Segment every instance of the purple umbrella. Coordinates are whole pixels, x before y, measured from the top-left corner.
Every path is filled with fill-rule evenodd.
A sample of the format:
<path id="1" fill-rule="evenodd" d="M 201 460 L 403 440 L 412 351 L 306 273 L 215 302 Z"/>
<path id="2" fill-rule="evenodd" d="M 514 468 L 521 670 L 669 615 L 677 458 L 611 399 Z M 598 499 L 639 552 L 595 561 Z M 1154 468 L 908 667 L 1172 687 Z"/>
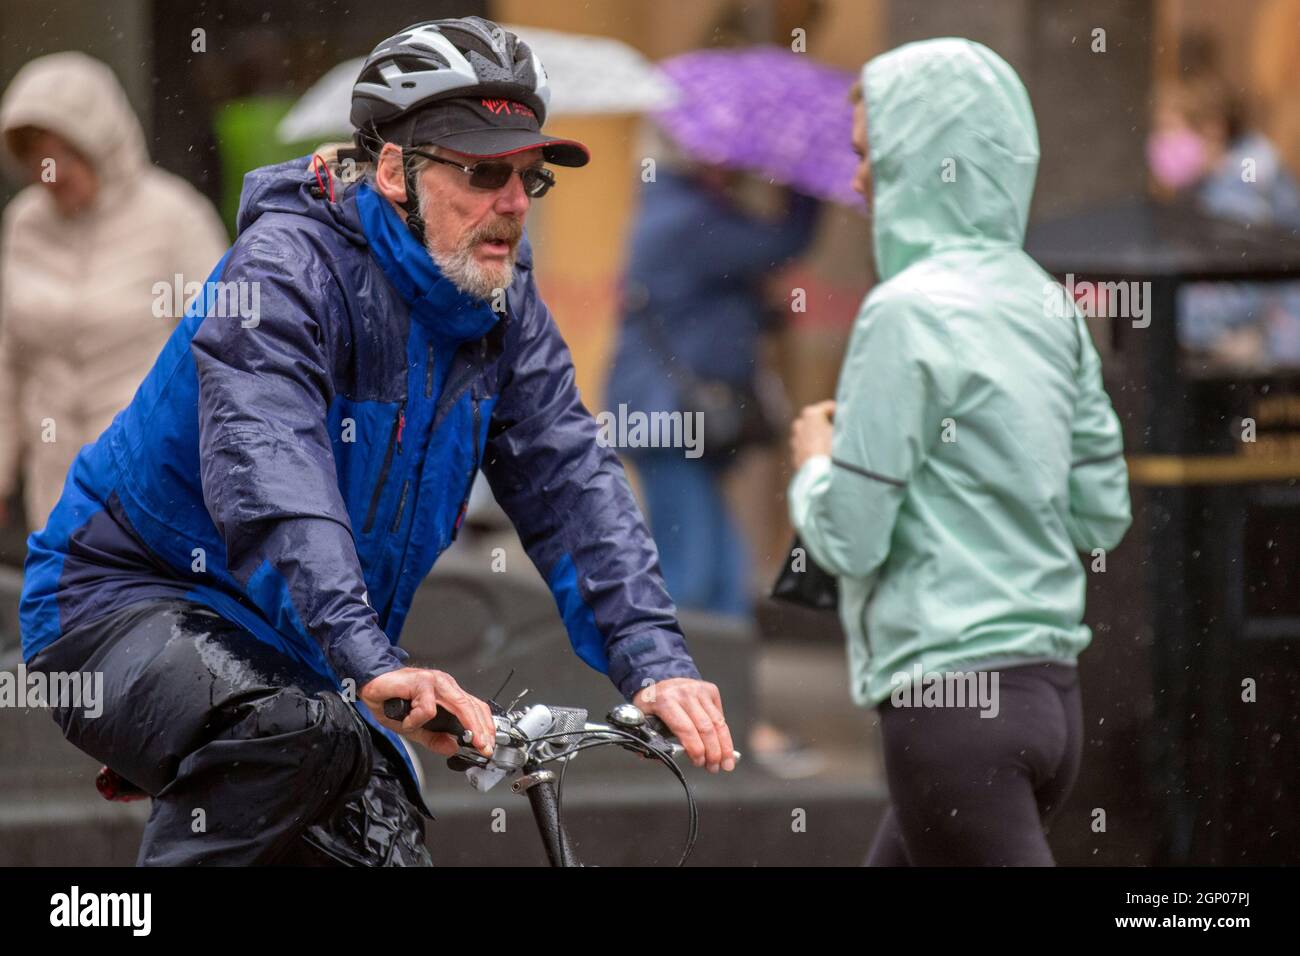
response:
<path id="1" fill-rule="evenodd" d="M 854 79 L 851 73 L 824 65 L 780 47 L 766 46 L 734 50 L 703 50 L 676 56 L 659 64 L 663 72 L 681 93 L 675 106 L 652 114 L 657 122 L 691 158 L 716 165 L 758 173 L 810 195 L 865 210 L 864 202 L 850 187 L 858 160 L 851 143 L 852 107 L 845 97 Z"/>

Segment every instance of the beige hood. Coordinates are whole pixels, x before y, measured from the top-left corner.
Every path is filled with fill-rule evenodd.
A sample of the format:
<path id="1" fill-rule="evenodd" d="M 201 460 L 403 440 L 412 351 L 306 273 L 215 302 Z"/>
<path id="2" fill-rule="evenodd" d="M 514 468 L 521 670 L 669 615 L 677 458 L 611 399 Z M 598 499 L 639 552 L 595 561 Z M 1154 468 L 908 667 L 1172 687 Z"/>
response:
<path id="1" fill-rule="evenodd" d="M 47 187 L 34 183 L 19 191 L 0 217 L 0 496 L 10 494 L 22 474 L 28 524 L 39 529 L 61 494 L 71 461 L 81 446 L 94 440 L 128 402 L 158 356 L 184 304 L 184 284 L 205 279 L 228 245 L 224 229 L 210 203 L 185 181 L 149 164 L 140 125 L 110 68 L 82 53 L 64 52 L 35 59 L 18 73 L 0 100 L 0 155 L 22 175 L 6 141 L 11 130 L 32 125 L 64 138 L 90 159 L 99 179 L 92 208 L 71 218 L 61 215 Z"/>
<path id="2" fill-rule="evenodd" d="M 88 158 L 97 171 L 105 197 L 128 191 L 149 162 L 142 129 L 115 74 L 107 65 L 81 52 L 67 51 L 40 57 L 26 64 L 12 80 L 0 104 L 0 147 L 9 173 L 23 179 L 16 157 L 10 151 L 9 132 L 25 126 L 41 127 L 62 137 Z"/>

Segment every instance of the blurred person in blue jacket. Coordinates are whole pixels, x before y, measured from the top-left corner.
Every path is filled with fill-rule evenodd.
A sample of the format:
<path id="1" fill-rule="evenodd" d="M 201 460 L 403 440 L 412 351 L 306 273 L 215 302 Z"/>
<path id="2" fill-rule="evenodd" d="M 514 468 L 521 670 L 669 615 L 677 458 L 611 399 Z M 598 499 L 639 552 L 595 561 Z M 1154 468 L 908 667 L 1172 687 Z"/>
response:
<path id="1" fill-rule="evenodd" d="M 623 447 L 623 456 L 635 464 L 667 587 L 681 607 L 745 618 L 752 616 L 749 548 L 725 498 L 724 479 L 739 450 L 775 439 L 784 426 L 781 387 L 760 365 L 761 339 L 781 323 L 781 315 L 769 302 L 766 285 L 773 274 L 808 248 L 814 235 L 820 204 L 815 198 L 782 189 L 777 197 L 786 207 L 773 216 L 760 210 L 742 175 L 712 165 L 678 162 L 677 168 L 659 169 L 654 181 L 643 183 L 624 276 L 621 329 L 606 391 L 607 405 L 628 415 L 683 415 L 682 434 L 696 440 L 692 447 Z M 748 746 L 762 766 L 783 776 L 807 776 L 821 764 L 804 744 L 764 720 L 752 727 Z M 703 427 L 691 431 L 691 416 Z"/>
<path id="2" fill-rule="evenodd" d="M 763 334 L 781 320 L 766 298 L 765 280 L 808 247 L 814 233 L 819 201 L 791 192 L 784 213 L 768 219 L 746 208 L 734 198 L 739 175 L 702 164 L 675 170 L 659 170 L 654 182 L 643 183 L 624 279 L 621 329 L 606 392 L 607 405 L 645 414 L 700 411 L 699 396 L 711 390 L 716 397 L 703 412 L 703 448 L 627 447 L 623 455 L 637 467 L 665 579 L 679 606 L 730 615 L 747 616 L 752 610 L 747 549 L 725 500 L 722 478 L 744 444 L 774 438 L 784 423 L 767 421 L 774 405 L 764 394 L 758 357 Z M 713 414 L 726 419 L 726 435 L 710 444 L 719 431 L 711 429 Z"/>
<path id="3" fill-rule="evenodd" d="M 615 454 L 597 442 L 597 423 L 579 401 L 570 354 L 537 291 L 524 221 L 529 209 L 556 181 L 544 164 L 584 166 L 586 146 L 541 134 L 549 93 L 544 68 L 526 45 L 488 20 L 470 17 L 417 24 L 381 43 L 367 59 L 352 93 L 357 146 L 335 166 L 365 170 L 360 181 L 337 183 L 322 155 L 255 170 L 246 178 L 237 237 L 132 400 L 99 440 L 81 451 L 46 528 L 30 540 L 21 610 L 24 658 L 31 671 L 103 675 L 104 712 L 93 720 L 72 706 L 51 708 L 68 739 L 154 799 L 138 860 L 147 865 L 301 863 L 428 865 L 421 816 L 429 816 L 403 736 L 446 755 L 458 742 L 422 728 L 443 707 L 459 718 L 483 753 L 491 753 L 496 733 L 488 706 L 440 670 L 409 667 L 397 643 L 418 585 L 460 529 L 474 477 L 481 466 L 535 566 L 550 585 L 577 655 L 681 739 L 696 766 L 732 770 L 734 757 L 717 687 L 700 679 L 657 567 L 655 549 Z M 403 723 L 383 716 L 389 697 L 412 702 Z M 207 815 L 203 834 L 190 829 L 198 808 Z"/>

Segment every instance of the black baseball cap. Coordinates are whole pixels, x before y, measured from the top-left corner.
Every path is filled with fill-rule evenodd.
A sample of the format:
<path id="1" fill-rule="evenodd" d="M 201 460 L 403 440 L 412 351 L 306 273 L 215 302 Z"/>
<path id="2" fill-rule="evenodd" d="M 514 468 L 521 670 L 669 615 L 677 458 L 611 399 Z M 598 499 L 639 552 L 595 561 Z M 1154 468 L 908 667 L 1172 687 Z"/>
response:
<path id="1" fill-rule="evenodd" d="M 379 130 L 384 139 L 408 145 L 434 145 L 479 158 L 497 158 L 540 147 L 545 161 L 555 165 L 580 168 L 588 163 L 591 154 L 585 145 L 575 140 L 558 138 L 541 133 L 539 120 L 534 110 L 522 102 L 502 97 L 472 96 L 439 100 Z"/>

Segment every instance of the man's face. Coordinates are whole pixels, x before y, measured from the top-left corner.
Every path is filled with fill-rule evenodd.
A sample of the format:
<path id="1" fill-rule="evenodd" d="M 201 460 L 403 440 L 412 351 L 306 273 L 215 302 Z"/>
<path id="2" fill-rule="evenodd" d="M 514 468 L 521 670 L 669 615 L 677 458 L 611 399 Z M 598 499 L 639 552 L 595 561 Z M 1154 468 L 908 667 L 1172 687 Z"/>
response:
<path id="1" fill-rule="evenodd" d="M 871 172 L 867 135 L 865 108 L 864 102 L 860 101 L 855 104 L 853 113 L 854 117 L 853 123 L 852 142 L 854 150 L 858 155 L 860 160 L 854 175 L 852 186 L 867 202 L 870 208 L 872 197 Z"/>
<path id="2" fill-rule="evenodd" d="M 530 201 L 519 175 L 513 175 L 505 185 L 492 191 L 471 186 L 469 174 L 448 165 L 430 162 L 418 175 L 421 215 L 425 222 L 425 246 L 443 273 L 463 292 L 490 300 L 498 289 L 507 288 L 511 281 Z M 543 163 L 540 147 L 500 159 L 518 170 Z M 422 150 L 466 166 L 472 166 L 479 158 L 440 148 L 426 147 Z M 380 191 L 396 202 L 400 196 L 396 190 L 385 190 L 381 170 Z M 400 182 L 400 158 L 395 171 Z"/>

